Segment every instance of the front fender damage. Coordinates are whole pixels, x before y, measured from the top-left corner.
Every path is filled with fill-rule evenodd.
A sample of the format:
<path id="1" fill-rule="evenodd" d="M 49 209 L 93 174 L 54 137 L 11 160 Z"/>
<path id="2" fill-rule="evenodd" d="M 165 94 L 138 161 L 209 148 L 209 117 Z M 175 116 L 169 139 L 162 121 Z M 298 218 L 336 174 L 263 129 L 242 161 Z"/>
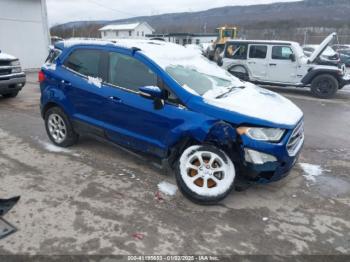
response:
<path id="1" fill-rule="evenodd" d="M 237 135 L 235 129 L 229 124 L 225 122 L 221 121 L 207 121 L 202 123 L 199 127 L 195 128 L 191 128 L 186 130 L 182 130 L 184 135 L 173 145 L 169 151 L 168 158 L 163 160 L 163 165 L 168 169 L 173 169 L 175 164 L 177 160 L 181 155 L 182 152 L 188 147 L 195 144 L 212 144 L 226 151 L 231 155 L 231 153 L 236 151 L 236 145 Z"/>

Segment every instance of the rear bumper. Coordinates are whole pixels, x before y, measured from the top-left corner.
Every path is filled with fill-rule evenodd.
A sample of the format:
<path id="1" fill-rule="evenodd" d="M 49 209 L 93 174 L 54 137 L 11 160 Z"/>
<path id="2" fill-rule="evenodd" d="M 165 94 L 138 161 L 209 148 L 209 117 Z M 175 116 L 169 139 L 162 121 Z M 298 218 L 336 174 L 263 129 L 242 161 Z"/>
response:
<path id="1" fill-rule="evenodd" d="M 0 94 L 6 94 L 20 91 L 22 89 L 26 82 L 26 77 L 24 73 L 19 74 L 4 76 L 0 76 Z"/>

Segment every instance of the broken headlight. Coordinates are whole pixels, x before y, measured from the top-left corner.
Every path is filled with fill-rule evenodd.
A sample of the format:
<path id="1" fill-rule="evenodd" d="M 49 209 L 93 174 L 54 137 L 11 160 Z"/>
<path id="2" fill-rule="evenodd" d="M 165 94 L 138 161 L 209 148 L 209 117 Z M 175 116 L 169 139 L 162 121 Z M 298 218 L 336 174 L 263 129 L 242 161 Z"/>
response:
<path id="1" fill-rule="evenodd" d="M 284 129 L 274 128 L 268 128 L 248 127 L 238 127 L 237 130 L 238 134 L 242 135 L 244 134 L 251 138 L 252 139 L 262 141 L 279 142 L 283 135 L 284 135 L 285 131 Z"/>

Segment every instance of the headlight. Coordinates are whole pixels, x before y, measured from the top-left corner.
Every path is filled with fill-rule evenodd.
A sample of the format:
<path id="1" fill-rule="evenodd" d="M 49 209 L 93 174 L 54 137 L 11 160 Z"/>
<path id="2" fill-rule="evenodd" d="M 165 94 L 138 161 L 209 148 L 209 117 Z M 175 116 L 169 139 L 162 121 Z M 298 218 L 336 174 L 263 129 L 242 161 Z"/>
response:
<path id="1" fill-rule="evenodd" d="M 284 129 L 274 128 L 267 128 L 247 127 L 238 127 L 237 130 L 238 134 L 242 135 L 244 134 L 253 139 L 261 141 L 265 141 L 278 142 L 282 137 L 285 131 Z"/>
<path id="2" fill-rule="evenodd" d="M 13 66 L 20 66 L 20 64 L 19 60 L 15 60 L 11 62 L 10 65 Z"/>

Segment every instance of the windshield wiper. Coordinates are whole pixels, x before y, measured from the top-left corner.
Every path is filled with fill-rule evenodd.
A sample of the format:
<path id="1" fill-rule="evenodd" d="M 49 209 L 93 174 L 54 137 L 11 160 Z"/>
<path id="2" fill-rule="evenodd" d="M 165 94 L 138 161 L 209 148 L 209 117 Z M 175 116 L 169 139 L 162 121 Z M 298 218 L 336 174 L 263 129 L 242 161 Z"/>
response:
<path id="1" fill-rule="evenodd" d="M 222 94 L 216 97 L 215 98 L 215 99 L 219 99 L 224 97 L 230 93 L 234 90 L 238 88 L 243 89 L 246 87 L 244 86 L 233 86 L 229 88 L 227 92 L 225 92 Z"/>

